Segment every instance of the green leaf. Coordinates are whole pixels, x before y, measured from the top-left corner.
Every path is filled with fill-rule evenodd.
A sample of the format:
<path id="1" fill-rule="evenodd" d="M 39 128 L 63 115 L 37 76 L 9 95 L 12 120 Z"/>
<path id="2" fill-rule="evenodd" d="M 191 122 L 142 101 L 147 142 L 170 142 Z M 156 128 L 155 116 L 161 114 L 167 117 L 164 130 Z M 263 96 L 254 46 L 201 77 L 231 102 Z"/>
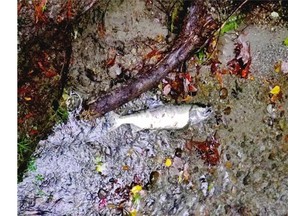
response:
<path id="1" fill-rule="evenodd" d="M 200 63 L 203 63 L 205 59 L 206 56 L 204 48 L 200 49 L 196 54 L 197 58 L 198 58 Z"/>
<path id="2" fill-rule="evenodd" d="M 36 171 L 37 168 L 35 163 L 35 159 L 33 158 L 29 161 L 28 166 L 28 170 L 32 172 L 35 171 Z"/>
<path id="3" fill-rule="evenodd" d="M 41 174 L 37 174 L 35 177 L 37 181 L 43 181 L 44 179 L 44 178 Z"/>
<path id="4" fill-rule="evenodd" d="M 286 37 L 283 42 L 284 45 L 287 46 L 288 46 L 288 37 Z"/>
<path id="5" fill-rule="evenodd" d="M 222 35 L 230 31 L 237 29 L 242 20 L 242 17 L 240 16 L 233 15 L 235 16 L 231 16 L 226 22 L 225 25 L 221 28 L 220 33 Z"/>
<path id="6" fill-rule="evenodd" d="M 135 203 L 133 204 L 138 203 L 139 203 L 141 198 L 140 194 L 138 193 L 136 194 L 134 194 L 132 199 L 132 203 Z"/>

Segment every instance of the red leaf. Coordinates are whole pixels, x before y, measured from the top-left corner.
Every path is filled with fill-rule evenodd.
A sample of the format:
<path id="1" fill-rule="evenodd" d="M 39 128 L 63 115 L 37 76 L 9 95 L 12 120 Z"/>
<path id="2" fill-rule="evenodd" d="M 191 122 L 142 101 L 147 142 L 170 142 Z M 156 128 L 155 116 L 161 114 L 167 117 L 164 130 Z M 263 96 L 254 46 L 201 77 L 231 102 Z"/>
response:
<path id="1" fill-rule="evenodd" d="M 72 18 L 73 15 L 72 10 L 72 0 L 68 0 L 67 3 L 67 18 L 68 20 Z"/>
<path id="2" fill-rule="evenodd" d="M 38 134 L 38 131 L 34 129 L 32 129 L 29 131 L 29 135 L 34 135 Z"/>
<path id="3" fill-rule="evenodd" d="M 201 142 L 202 141 L 195 141 L 191 139 L 192 140 L 187 141 L 185 145 L 187 149 L 191 151 L 193 147 L 195 148 L 197 153 L 198 153 L 202 160 L 204 160 L 206 164 L 213 166 L 217 165 L 220 159 L 220 155 L 217 148 L 218 148 L 220 144 L 218 142 L 215 138 L 212 137 L 212 139 Z"/>
<path id="4" fill-rule="evenodd" d="M 57 75 L 57 73 L 55 71 L 49 70 L 44 72 L 46 77 L 49 78 L 51 78 Z"/>

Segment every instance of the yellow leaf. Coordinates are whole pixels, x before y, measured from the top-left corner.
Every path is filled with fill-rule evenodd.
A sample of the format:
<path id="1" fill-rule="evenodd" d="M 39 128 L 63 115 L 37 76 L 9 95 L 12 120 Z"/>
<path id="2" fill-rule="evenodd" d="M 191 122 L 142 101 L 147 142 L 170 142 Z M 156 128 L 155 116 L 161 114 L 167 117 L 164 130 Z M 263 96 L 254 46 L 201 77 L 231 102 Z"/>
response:
<path id="1" fill-rule="evenodd" d="M 103 162 L 98 162 L 100 163 L 96 164 L 96 170 L 98 173 L 102 173 L 105 169 L 105 164 L 101 163 Z"/>
<path id="2" fill-rule="evenodd" d="M 137 212 L 134 208 L 132 211 L 131 210 L 129 216 L 137 216 Z"/>
<path id="3" fill-rule="evenodd" d="M 66 93 L 64 93 L 63 92 L 62 97 L 65 102 L 69 97 L 70 96 Z"/>
<path id="4" fill-rule="evenodd" d="M 278 73 L 281 71 L 281 66 L 282 62 L 280 61 L 279 61 L 275 63 L 274 68 L 275 72 Z"/>
<path id="5" fill-rule="evenodd" d="M 273 89 L 270 90 L 270 93 L 274 95 L 278 95 L 279 94 L 281 89 L 280 90 L 280 86 L 276 85 Z"/>
<path id="6" fill-rule="evenodd" d="M 228 160 L 225 164 L 225 166 L 227 169 L 231 169 L 232 167 L 232 163 L 229 161 Z"/>
<path id="7" fill-rule="evenodd" d="M 103 167 L 100 165 L 96 165 L 96 171 L 100 173 L 103 171 Z"/>
<path id="8" fill-rule="evenodd" d="M 138 185 L 134 186 L 131 190 L 132 194 L 134 195 L 138 193 L 142 190 L 142 186 L 141 185 Z"/>
<path id="9" fill-rule="evenodd" d="M 165 166 L 168 167 L 170 167 L 172 164 L 172 160 L 168 158 L 167 158 L 165 162 Z"/>
<path id="10" fill-rule="evenodd" d="M 23 98 L 27 101 L 31 101 L 33 99 L 30 97 L 25 97 Z"/>
<path id="11" fill-rule="evenodd" d="M 165 37 L 161 34 L 160 34 L 156 36 L 156 40 L 159 44 L 160 43 L 164 41 L 165 41 Z"/>
<path id="12" fill-rule="evenodd" d="M 129 166 L 127 165 L 123 165 L 122 168 L 122 170 L 127 171 L 129 170 Z"/>

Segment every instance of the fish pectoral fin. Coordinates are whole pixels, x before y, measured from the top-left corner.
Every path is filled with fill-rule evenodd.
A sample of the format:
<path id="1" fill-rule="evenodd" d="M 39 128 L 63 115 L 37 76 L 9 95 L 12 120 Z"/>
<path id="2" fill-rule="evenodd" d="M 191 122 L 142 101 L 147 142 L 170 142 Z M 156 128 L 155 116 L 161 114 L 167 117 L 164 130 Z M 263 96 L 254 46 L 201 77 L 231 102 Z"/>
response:
<path id="1" fill-rule="evenodd" d="M 133 124 L 130 124 L 131 129 L 136 132 L 143 130 L 144 129 Z"/>

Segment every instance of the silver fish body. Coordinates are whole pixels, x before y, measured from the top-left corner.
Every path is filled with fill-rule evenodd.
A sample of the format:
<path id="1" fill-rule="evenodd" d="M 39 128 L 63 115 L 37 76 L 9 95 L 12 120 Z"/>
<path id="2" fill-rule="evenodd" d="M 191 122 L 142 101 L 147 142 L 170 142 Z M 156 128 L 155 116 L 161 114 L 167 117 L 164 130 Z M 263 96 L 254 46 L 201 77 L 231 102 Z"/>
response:
<path id="1" fill-rule="evenodd" d="M 189 124 L 191 125 L 196 124 L 206 119 L 211 115 L 212 111 L 211 107 L 202 107 L 194 105 L 193 106 L 189 105 L 164 105 L 158 107 L 139 112 L 124 116 L 114 116 L 113 121 L 113 127 L 114 129 L 124 124 L 131 124 L 141 129 L 179 129 L 183 128 Z"/>

